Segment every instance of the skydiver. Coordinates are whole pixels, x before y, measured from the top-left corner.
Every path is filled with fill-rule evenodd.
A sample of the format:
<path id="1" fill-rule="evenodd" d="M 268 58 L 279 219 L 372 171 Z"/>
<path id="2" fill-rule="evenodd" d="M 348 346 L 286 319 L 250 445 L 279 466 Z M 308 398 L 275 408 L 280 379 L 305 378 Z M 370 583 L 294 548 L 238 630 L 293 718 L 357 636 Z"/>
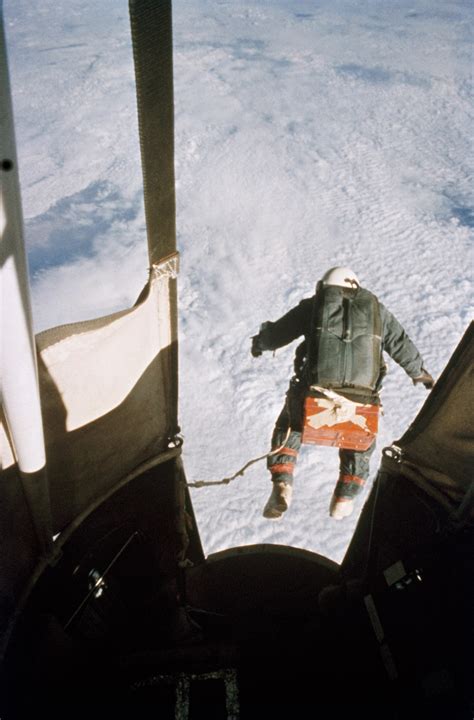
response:
<path id="1" fill-rule="evenodd" d="M 258 334 L 252 337 L 251 351 L 252 357 L 258 357 L 265 351 L 274 351 L 303 335 L 305 339 L 296 349 L 294 368 L 295 374 L 290 382 L 285 404 L 275 424 L 267 464 L 273 484 L 273 489 L 263 512 L 264 518 L 279 519 L 290 506 L 295 465 L 301 444 L 305 399 L 311 386 L 325 388 L 350 401 L 365 404 L 380 405 L 379 391 L 387 369 L 383 356 L 385 350 L 407 373 L 415 385 L 422 384 L 429 390 L 434 386 L 434 378 L 426 371 L 421 355 L 399 322 L 371 292 L 361 286 L 355 273 L 348 267 L 334 267 L 327 271 L 317 285 L 315 295 L 302 301 L 277 321 L 263 323 Z M 369 475 L 369 460 L 375 448 L 375 438 L 367 450 L 339 449 L 339 476 L 330 502 L 329 513 L 332 518 L 340 520 L 351 515 L 354 508 L 354 499 L 362 490 Z"/>

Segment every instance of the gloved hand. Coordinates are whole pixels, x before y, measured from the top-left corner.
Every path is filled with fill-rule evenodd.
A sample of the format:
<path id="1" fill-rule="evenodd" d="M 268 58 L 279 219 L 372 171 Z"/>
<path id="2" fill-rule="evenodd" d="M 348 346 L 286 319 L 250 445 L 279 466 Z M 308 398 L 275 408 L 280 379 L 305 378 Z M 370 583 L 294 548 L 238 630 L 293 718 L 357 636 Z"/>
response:
<path id="1" fill-rule="evenodd" d="M 421 375 L 412 379 L 414 385 L 423 384 L 426 389 L 431 389 L 434 385 L 434 378 L 422 367 Z"/>
<path id="2" fill-rule="evenodd" d="M 304 363 L 306 359 L 307 349 L 307 344 L 305 340 L 297 346 L 295 353 L 293 366 L 295 374 L 298 375 L 302 370 Z"/>
<path id="3" fill-rule="evenodd" d="M 261 356 L 263 351 L 261 345 L 259 335 L 256 335 L 251 338 L 252 342 L 251 349 L 251 353 L 253 357 L 257 357 Z"/>

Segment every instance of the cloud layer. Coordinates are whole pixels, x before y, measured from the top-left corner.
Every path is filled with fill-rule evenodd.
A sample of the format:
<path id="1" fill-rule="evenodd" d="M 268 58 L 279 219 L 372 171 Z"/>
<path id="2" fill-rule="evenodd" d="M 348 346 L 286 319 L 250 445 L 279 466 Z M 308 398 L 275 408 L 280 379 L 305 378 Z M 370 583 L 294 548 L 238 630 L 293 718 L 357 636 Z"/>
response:
<path id="1" fill-rule="evenodd" d="M 263 321 L 276 318 L 313 291 L 317 278 L 333 264 L 349 264 L 407 328 L 434 375 L 440 374 L 471 318 L 472 279 L 473 175 L 469 24 L 474 13 L 469 3 L 425 0 L 391 3 L 355 3 L 351 0 L 252 1 L 182 0 L 174 5 L 177 220 L 180 255 L 180 420 L 185 438 L 184 455 L 189 480 L 227 477 L 250 458 L 266 451 L 289 379 L 294 346 L 254 361 L 249 354 L 249 339 Z M 26 0 L 5 3 L 36 329 L 110 312 L 132 304 L 146 279 L 147 266 L 131 48 L 126 0 L 45 0 L 38 9 Z M 357 518 L 336 524 L 327 517 L 327 506 L 337 475 L 337 452 L 327 448 L 307 448 L 300 454 L 293 507 L 280 524 L 260 518 L 270 486 L 263 462 L 228 487 L 192 491 L 205 551 L 252 542 L 278 542 L 305 547 L 340 561 Z M 377 448 L 392 443 L 414 418 L 425 397 L 393 363 L 384 393 L 385 413 Z M 376 453 L 371 463 L 374 474 L 380 457 Z"/>

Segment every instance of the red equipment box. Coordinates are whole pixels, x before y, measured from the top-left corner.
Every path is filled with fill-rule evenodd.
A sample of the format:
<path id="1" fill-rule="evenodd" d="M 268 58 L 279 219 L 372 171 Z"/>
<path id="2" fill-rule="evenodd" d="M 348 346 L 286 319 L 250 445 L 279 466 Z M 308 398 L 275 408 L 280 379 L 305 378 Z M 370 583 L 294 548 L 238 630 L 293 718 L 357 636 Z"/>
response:
<path id="1" fill-rule="evenodd" d="M 305 411 L 302 438 L 302 443 L 331 446 L 347 449 L 360 450 L 366 450 L 372 443 L 378 430 L 379 405 L 365 405 L 353 403 L 344 399 L 340 406 L 336 400 L 325 397 L 316 397 L 308 396 L 305 401 Z"/>

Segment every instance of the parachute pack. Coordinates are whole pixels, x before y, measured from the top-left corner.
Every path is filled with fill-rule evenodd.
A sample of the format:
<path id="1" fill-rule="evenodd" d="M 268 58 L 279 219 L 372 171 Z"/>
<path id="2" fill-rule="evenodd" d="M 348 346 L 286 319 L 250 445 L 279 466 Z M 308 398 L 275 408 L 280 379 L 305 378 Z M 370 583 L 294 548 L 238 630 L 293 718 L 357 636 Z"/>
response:
<path id="1" fill-rule="evenodd" d="M 309 385 L 317 385 L 327 388 L 352 390 L 351 392 L 370 394 L 376 390 L 381 371 L 382 339 L 381 318 L 378 301 L 374 294 L 364 288 L 350 289 L 337 286 L 325 286 L 319 282 L 315 296 L 308 356 Z"/>

